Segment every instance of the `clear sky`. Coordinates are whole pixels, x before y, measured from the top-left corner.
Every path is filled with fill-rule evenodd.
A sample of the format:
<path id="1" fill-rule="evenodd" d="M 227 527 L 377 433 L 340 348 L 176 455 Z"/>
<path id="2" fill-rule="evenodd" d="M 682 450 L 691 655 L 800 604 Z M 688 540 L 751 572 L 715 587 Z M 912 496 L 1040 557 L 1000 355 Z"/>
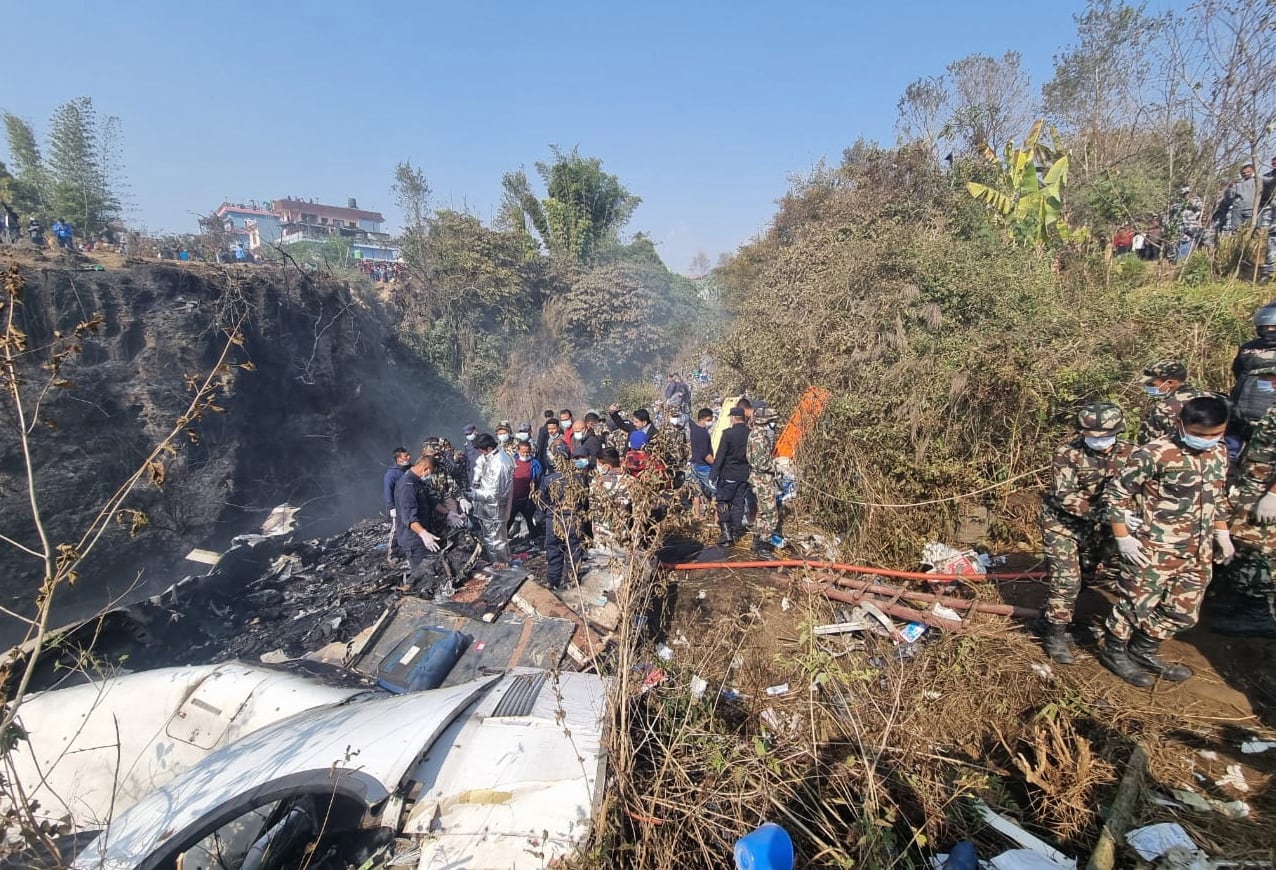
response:
<path id="1" fill-rule="evenodd" d="M 42 130 L 58 103 L 85 94 L 101 112 L 121 117 L 134 223 L 163 231 L 195 232 L 195 213 L 209 213 L 221 202 L 294 195 L 382 210 L 396 229 L 400 218 L 389 189 L 394 163 L 408 158 L 427 172 L 438 205 L 467 209 L 488 221 L 499 207 L 501 173 L 546 158 L 551 143 L 597 157 L 643 200 L 629 229 L 650 233 L 670 267 L 683 272 L 699 249 L 716 259 L 764 229 L 792 174 L 805 172 L 823 157 L 833 161 L 859 136 L 891 144 L 897 99 L 907 83 L 971 52 L 1022 51 L 1035 91 L 1050 74 L 1053 54 L 1071 40 L 1080 0 L 1020 7 L 981 0 L 950 2 L 672 2 L 375 2 L 316 0 L 301 3 L 128 0 L 43 4 L 7 0 L 2 17 L 6 34 L 0 108 L 24 116 Z"/>

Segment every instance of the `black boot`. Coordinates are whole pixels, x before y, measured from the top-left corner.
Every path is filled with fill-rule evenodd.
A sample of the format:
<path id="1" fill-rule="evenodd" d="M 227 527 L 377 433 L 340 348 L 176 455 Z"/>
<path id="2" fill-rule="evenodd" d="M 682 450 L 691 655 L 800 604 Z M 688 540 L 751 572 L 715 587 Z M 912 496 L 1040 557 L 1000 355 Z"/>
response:
<path id="1" fill-rule="evenodd" d="M 1193 676 L 1192 670 L 1185 665 L 1169 663 L 1159 658 L 1158 654 L 1161 641 L 1152 637 L 1137 629 L 1128 645 L 1129 658 L 1143 668 L 1159 675 L 1164 679 L 1171 682 L 1182 682 Z"/>
<path id="2" fill-rule="evenodd" d="M 774 560 L 774 549 L 768 540 L 763 540 L 762 538 L 755 536 L 752 545 L 751 550 L 753 554 L 761 559 L 770 560 Z"/>
<path id="3" fill-rule="evenodd" d="M 1128 683 L 1137 687 L 1143 688 L 1151 686 L 1154 681 L 1152 675 L 1143 669 L 1129 654 L 1126 641 L 1120 640 L 1108 633 L 1097 653 L 1100 662 L 1111 671 Z"/>
<path id="4" fill-rule="evenodd" d="M 724 522 L 718 524 L 721 531 L 721 535 L 716 545 L 722 547 L 731 546 L 735 541 L 731 527 L 729 523 Z"/>
<path id="5" fill-rule="evenodd" d="M 1043 644 L 1046 654 L 1056 663 L 1067 665 L 1074 664 L 1073 641 L 1067 625 L 1049 624 L 1046 630 Z"/>

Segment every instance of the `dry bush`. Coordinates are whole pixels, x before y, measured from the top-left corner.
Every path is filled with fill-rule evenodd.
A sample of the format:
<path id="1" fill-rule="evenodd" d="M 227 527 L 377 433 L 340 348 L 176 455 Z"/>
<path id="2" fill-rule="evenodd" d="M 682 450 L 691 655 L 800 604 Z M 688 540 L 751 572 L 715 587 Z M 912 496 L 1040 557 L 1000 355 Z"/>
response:
<path id="1" fill-rule="evenodd" d="M 1096 755 L 1090 742 L 1077 732 L 1069 719 L 1055 717 L 1036 721 L 1031 731 L 1022 742 L 1031 757 L 1020 751 L 1014 753 L 1014 763 L 1032 788 L 1029 793 L 1034 814 L 1063 837 L 1070 838 L 1081 832 L 1092 822 L 1095 786 L 1111 783 L 1115 777 L 1113 765 Z"/>
<path id="2" fill-rule="evenodd" d="M 997 515 L 996 529 L 1015 529 L 1012 515 L 998 513 L 1009 493 L 1041 482 L 1032 472 L 1047 465 L 1050 451 L 1069 434 L 1069 420 L 1079 404 L 1103 398 L 1123 406 L 1132 431 L 1146 402 L 1137 377 L 1143 367 L 1161 358 L 1184 358 L 1198 386 L 1230 388 L 1229 362 L 1237 344 L 1253 335 L 1249 319 L 1268 291 L 1242 282 L 1191 287 L 1161 284 L 1138 286 L 1082 256 L 1066 257 L 1060 274 L 1056 258 L 1013 247 L 980 229 L 964 210 L 963 194 L 892 151 L 807 180 L 785 201 L 770 233 L 744 249 L 723 275 L 735 319 L 722 343 L 720 381 L 748 381 L 784 411 L 812 383 L 833 393 L 822 427 L 809 438 L 801 460 L 804 501 L 820 523 L 845 536 L 855 557 L 908 563 L 926 540 L 951 534 L 954 505 L 942 503 L 905 509 L 872 507 L 943 500 L 991 487 L 978 498 Z M 915 194 L 901 217 L 900 191 L 890 172 L 907 174 Z"/>

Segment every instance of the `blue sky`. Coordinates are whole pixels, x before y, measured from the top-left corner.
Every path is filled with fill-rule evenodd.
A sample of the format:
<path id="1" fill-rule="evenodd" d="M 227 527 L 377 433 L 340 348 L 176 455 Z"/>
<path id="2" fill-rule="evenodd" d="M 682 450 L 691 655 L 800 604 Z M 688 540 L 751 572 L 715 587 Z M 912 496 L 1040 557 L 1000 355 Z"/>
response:
<path id="1" fill-rule="evenodd" d="M 43 126 L 58 103 L 81 94 L 92 97 L 100 112 L 121 117 L 134 221 L 153 230 L 195 231 L 193 212 L 210 212 L 220 201 L 295 195 L 343 205 L 349 195 L 399 221 L 389 188 L 394 163 L 408 158 L 428 173 L 437 205 L 468 209 L 487 221 L 497 211 L 502 173 L 547 157 L 551 143 L 597 157 L 644 201 L 629 228 L 651 234 L 671 269 L 685 270 L 698 249 L 715 259 L 764 229 L 792 173 L 803 173 L 823 157 L 834 161 L 859 136 L 892 143 L 896 101 L 907 83 L 971 52 L 1022 51 L 1035 90 L 1050 75 L 1052 55 L 1070 40 L 1080 0 L 1021 7 L 991 2 L 682 2 L 402 2 L 214 3 L 117 0 L 113 3 L 61 2 L 54 17 L 44 5 L 14 1 L 5 4 L 5 76 L 0 81 L 0 106 Z"/>

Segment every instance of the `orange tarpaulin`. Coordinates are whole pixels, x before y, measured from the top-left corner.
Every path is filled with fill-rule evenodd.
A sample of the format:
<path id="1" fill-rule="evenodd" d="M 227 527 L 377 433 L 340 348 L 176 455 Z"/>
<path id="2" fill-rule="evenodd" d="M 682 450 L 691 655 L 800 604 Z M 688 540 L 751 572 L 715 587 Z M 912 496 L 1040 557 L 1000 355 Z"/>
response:
<path id="1" fill-rule="evenodd" d="M 775 456 L 793 459 L 802 439 L 806 433 L 812 430 L 821 416 L 830 396 L 829 390 L 814 386 L 807 389 L 783 430 L 776 444 Z"/>

